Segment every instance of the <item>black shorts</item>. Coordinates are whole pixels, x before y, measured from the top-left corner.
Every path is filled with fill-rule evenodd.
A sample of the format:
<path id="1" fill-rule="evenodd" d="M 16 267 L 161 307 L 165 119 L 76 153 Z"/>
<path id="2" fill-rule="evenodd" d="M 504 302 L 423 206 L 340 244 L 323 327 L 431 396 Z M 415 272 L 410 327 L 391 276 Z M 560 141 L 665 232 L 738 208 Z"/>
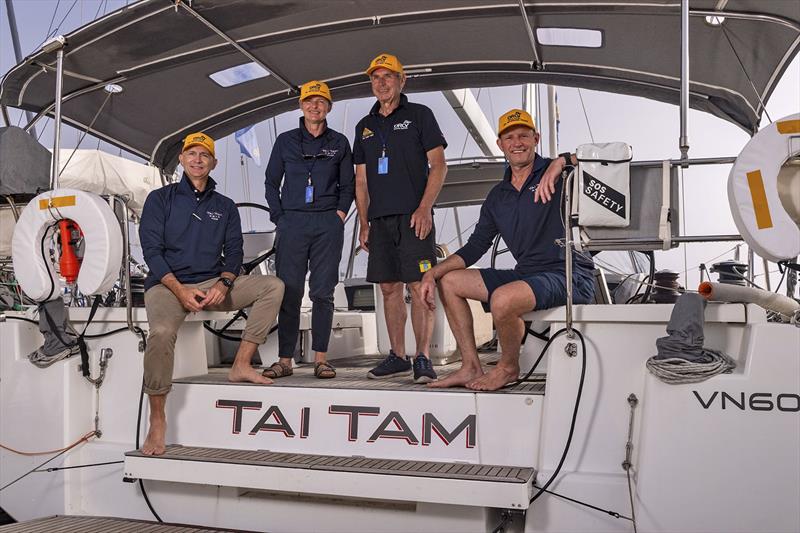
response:
<path id="1" fill-rule="evenodd" d="M 369 249 L 367 272 L 367 281 L 372 283 L 391 282 L 402 282 L 406 283 L 420 281 L 424 272 L 436 264 L 435 241 L 435 228 L 432 228 L 426 239 L 420 240 L 415 234 L 415 230 L 409 226 L 411 214 L 380 217 L 371 220 L 368 245 Z"/>

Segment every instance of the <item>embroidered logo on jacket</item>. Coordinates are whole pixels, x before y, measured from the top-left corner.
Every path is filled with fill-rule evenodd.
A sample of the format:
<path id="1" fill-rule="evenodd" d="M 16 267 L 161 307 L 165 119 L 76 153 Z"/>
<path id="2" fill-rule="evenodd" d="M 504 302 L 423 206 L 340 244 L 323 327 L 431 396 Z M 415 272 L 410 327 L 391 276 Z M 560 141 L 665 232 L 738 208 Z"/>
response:
<path id="1" fill-rule="evenodd" d="M 398 130 L 407 130 L 412 123 L 412 121 L 408 120 L 406 120 L 400 123 L 394 124 L 393 128 L 395 131 Z"/>
<path id="2" fill-rule="evenodd" d="M 220 220 L 223 214 L 221 212 L 213 211 L 207 211 L 207 215 L 210 220 L 216 221 Z"/>
<path id="3" fill-rule="evenodd" d="M 374 136 L 374 132 L 369 129 L 365 127 L 362 132 L 362 140 L 365 140 L 373 136 Z"/>

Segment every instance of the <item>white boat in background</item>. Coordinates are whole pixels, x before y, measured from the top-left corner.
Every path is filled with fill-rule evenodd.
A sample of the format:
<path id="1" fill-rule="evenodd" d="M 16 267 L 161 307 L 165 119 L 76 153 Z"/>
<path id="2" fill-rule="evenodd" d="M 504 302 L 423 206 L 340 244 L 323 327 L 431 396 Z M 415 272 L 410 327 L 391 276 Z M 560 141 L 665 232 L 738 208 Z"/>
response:
<path id="1" fill-rule="evenodd" d="M 800 530 L 800 320 L 794 286 L 785 298 L 753 290 L 731 302 L 712 302 L 705 308 L 705 346 L 731 356 L 736 369 L 696 383 L 666 384 L 646 367 L 671 317 L 672 303 L 616 303 L 598 274 L 599 303 L 534 312 L 521 360 L 525 380 L 494 393 L 455 389 L 435 392 L 422 386 L 364 379 L 370 355 L 339 358 L 337 380 L 314 380 L 308 367 L 270 387 L 227 383 L 225 373 L 208 367 L 217 361 L 207 327 L 228 324 L 234 314 L 201 312 L 190 315 L 178 336 L 165 456 L 147 457 L 137 451 L 147 417 L 142 405 L 142 343 L 148 324 L 144 307 L 133 306 L 127 209 L 115 200 L 120 191 L 72 185 L 73 196 L 108 194 L 120 223 L 103 226 L 121 242 L 123 266 L 113 305 L 89 308 L 89 298 L 74 298 L 68 314 L 78 333 L 86 328 L 90 375 L 76 371 L 77 357 L 38 369 L 26 357 L 43 343 L 34 304 L 3 313 L 0 326 L 0 506 L 17 521 L 38 520 L 41 527 L 121 529 L 128 519 L 256 531 L 525 531 L 795 532 Z M 200 129 L 217 138 L 295 107 L 297 85 L 308 79 L 326 79 L 337 102 L 370 95 L 363 67 L 377 50 L 390 49 L 407 63 L 410 90 L 456 92 L 466 88 L 542 83 L 591 88 L 681 104 L 681 158 L 630 163 L 630 225 L 619 229 L 579 225 L 580 215 L 565 217 L 565 243 L 575 240 L 583 252 L 667 250 L 693 242 L 745 240 L 762 258 L 791 269 L 800 250 L 800 114 L 782 117 L 759 129 L 764 104 L 800 48 L 800 6 L 793 2 L 712 1 L 512 2 L 469 0 L 350 1 L 346 2 L 251 0 L 142 0 L 50 42 L 7 73 L 0 85 L 0 108 L 16 107 L 36 114 L 25 129 L 49 114 L 56 119 L 55 169 L 65 162 L 58 146 L 58 126 L 64 121 L 151 163 L 166 181 L 175 169 L 181 137 Z M 678 169 L 731 163 L 730 204 L 741 235 L 681 235 Z M 749 132 L 754 138 L 737 158 L 690 159 L 687 108 L 704 110 Z M 437 208 L 479 204 L 500 176 L 501 160 L 475 160 L 451 165 Z M 362 328 L 341 345 L 367 352 L 380 346 L 380 324 L 367 325 L 374 313 L 357 314 L 350 301 L 340 328 Z M 491 139 L 465 101 L 455 99 L 477 145 L 490 151 Z M 45 209 L 54 209 L 66 193 L 39 193 Z M 249 251 L 262 260 L 268 237 Z M 116 517 L 117 521 L 82 522 L 77 517 Z M 55 178 L 48 185 L 63 192 L 64 183 Z M 18 453 L 55 450 L 41 457 Z"/>

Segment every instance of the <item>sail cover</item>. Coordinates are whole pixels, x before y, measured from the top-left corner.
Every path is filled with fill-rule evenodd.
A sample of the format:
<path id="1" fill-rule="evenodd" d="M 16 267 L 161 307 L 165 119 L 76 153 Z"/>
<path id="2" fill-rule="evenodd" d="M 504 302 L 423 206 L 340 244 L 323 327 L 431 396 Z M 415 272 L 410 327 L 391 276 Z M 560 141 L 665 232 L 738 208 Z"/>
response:
<path id="1" fill-rule="evenodd" d="M 219 137 L 297 106 L 297 86 L 311 79 L 327 80 L 336 101 L 371 95 L 364 69 L 376 54 L 387 51 L 400 57 L 409 73 L 408 92 L 532 83 L 544 83 L 623 93 L 678 104 L 680 81 L 680 1 L 589 1 L 403 0 L 144 0 L 121 9 L 66 35 L 63 119 L 170 172 L 174 166 L 182 137 L 199 129 Z M 690 0 L 690 106 L 726 119 L 751 132 L 756 132 L 765 103 L 800 46 L 800 1 Z M 7 73 L 0 86 L 0 104 L 53 115 L 56 53 L 37 51 Z M 102 89 L 111 82 L 123 90 L 113 95 Z"/>

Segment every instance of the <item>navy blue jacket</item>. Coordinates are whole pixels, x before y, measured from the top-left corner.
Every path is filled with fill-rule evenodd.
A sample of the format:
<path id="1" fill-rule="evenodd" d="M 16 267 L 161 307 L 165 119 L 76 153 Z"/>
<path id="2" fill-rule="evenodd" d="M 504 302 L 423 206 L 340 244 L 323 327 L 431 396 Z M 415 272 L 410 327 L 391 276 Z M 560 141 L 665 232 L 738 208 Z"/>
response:
<path id="1" fill-rule="evenodd" d="M 347 214 L 354 198 L 354 174 L 350 144 L 345 136 L 327 127 L 319 137 L 313 137 L 307 130 L 301 116 L 299 128 L 282 133 L 277 138 L 271 153 L 266 171 L 265 196 L 270 209 L 270 218 L 273 223 L 277 224 L 284 211 L 318 211 L 339 210 Z M 313 202 L 307 204 L 304 195 L 310 173 L 314 190 Z"/>
<path id="2" fill-rule="evenodd" d="M 564 239 L 565 231 L 561 219 L 563 181 L 558 179 L 554 196 L 549 203 L 534 203 L 534 194 L 544 172 L 552 160 L 536 154 L 532 172 L 519 192 L 511 183 L 511 168 L 506 169 L 504 180 L 491 189 L 482 206 L 478 221 L 472 234 L 465 245 L 455 253 L 461 256 L 467 267 L 477 262 L 492 245 L 496 234 L 500 234 L 517 263 L 515 270 L 525 277 L 541 271 L 565 271 L 565 252 L 563 247 L 555 244 L 555 239 Z M 573 267 L 576 273 L 591 274 L 594 268 L 592 261 L 578 254 L 573 254 Z"/>
<path id="3" fill-rule="evenodd" d="M 185 173 L 180 182 L 167 185 L 150 193 L 146 199 L 142 213 L 139 234 L 145 260 L 150 270 L 145 281 L 145 290 L 158 284 L 163 276 L 172 272 L 181 283 L 196 283 L 219 276 L 223 272 L 240 274 L 243 258 L 243 242 L 240 218 L 235 203 L 229 198 L 215 191 L 215 181 L 210 177 L 203 193 L 196 192 Z"/>

